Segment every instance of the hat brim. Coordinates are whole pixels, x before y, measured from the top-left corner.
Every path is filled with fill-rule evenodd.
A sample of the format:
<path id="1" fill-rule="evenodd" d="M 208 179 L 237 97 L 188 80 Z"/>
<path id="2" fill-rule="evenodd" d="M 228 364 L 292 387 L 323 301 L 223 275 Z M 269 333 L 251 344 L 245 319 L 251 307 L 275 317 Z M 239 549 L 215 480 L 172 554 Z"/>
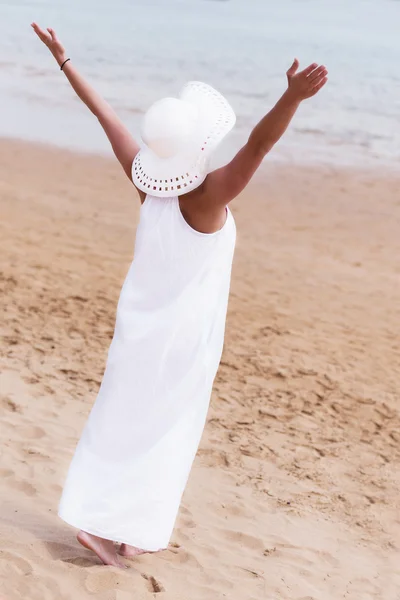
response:
<path id="1" fill-rule="evenodd" d="M 235 113 L 225 98 L 217 91 L 209 85 L 199 82 L 190 82 L 185 85 L 180 94 L 181 99 L 196 106 L 200 116 L 197 130 L 185 147 L 180 153 L 170 158 L 161 158 L 144 145 L 135 158 L 132 167 L 132 179 L 137 188 L 146 193 L 159 197 L 178 196 L 189 192 L 198 187 L 205 179 L 208 173 L 210 155 L 216 147 L 235 125 L 236 119 Z"/>

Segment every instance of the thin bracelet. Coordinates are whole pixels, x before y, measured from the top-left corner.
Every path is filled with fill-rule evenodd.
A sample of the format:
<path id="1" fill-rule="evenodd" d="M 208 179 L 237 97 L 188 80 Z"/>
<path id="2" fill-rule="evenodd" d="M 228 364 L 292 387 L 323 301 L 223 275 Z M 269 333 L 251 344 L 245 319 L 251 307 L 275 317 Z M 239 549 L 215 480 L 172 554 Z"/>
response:
<path id="1" fill-rule="evenodd" d="M 72 59 L 69 58 L 65 60 L 62 65 L 61 64 L 60 70 L 63 70 L 64 65 L 69 61 Z"/>

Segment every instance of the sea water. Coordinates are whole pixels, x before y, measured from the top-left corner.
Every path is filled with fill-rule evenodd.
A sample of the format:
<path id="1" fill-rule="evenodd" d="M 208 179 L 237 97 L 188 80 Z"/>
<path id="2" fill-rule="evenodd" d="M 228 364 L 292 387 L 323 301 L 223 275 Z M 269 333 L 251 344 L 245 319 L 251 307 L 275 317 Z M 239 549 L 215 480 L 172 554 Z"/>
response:
<path id="1" fill-rule="evenodd" d="M 318 162 L 355 165 L 396 164 L 400 157 L 400 0 L 67 0 L 0 0 L 0 135 L 47 142 L 85 151 L 109 152 L 108 142 L 95 118 L 75 95 L 47 48 L 36 37 L 29 24 L 35 19 L 43 28 L 50 26 L 56 30 L 74 64 L 87 79 L 110 103 L 135 136 L 139 136 L 141 115 L 159 97 L 176 95 L 187 80 L 202 80 L 219 89 L 229 100 L 238 116 L 237 129 L 228 142 L 232 153 L 244 143 L 252 128 L 275 103 L 286 88 L 286 71 L 296 55 L 302 68 L 315 61 L 329 67 L 329 83 L 317 96 L 303 103 L 288 132 L 272 153 L 273 158 L 290 162 Z"/>

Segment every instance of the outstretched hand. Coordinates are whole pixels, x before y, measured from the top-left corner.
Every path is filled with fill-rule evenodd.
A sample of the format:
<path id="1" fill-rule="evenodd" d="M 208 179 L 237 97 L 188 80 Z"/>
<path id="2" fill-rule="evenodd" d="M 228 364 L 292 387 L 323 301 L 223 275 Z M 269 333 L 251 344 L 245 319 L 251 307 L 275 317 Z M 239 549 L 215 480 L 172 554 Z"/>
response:
<path id="1" fill-rule="evenodd" d="M 328 79 L 328 72 L 325 66 L 320 66 L 316 63 L 314 63 L 302 71 L 298 72 L 299 64 L 299 60 L 295 59 L 293 63 L 286 74 L 287 76 L 289 90 L 293 92 L 300 101 L 314 96 L 326 83 Z"/>
<path id="2" fill-rule="evenodd" d="M 49 49 L 60 65 L 65 59 L 65 50 L 63 46 L 57 37 L 56 32 L 51 28 L 47 28 L 46 31 L 42 29 L 34 22 L 31 25 L 33 29 L 39 38 Z"/>

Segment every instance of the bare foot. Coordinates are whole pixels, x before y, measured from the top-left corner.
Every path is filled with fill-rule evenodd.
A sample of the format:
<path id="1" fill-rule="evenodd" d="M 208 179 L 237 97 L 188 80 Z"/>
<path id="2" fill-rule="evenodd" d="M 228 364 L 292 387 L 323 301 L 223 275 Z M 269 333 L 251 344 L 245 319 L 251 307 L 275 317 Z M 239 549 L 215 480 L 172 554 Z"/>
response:
<path id="1" fill-rule="evenodd" d="M 151 554 L 165 550 L 166 549 L 162 549 L 155 551 L 149 551 L 145 550 L 126 544 L 121 544 L 119 552 L 120 555 L 127 558 L 133 558 L 137 556 L 142 555 L 147 553 Z"/>
<path id="2" fill-rule="evenodd" d="M 114 544 L 111 540 L 107 540 L 82 531 L 77 534 L 77 539 L 81 545 L 95 553 L 105 565 L 126 569 L 128 567 L 119 560 Z"/>

